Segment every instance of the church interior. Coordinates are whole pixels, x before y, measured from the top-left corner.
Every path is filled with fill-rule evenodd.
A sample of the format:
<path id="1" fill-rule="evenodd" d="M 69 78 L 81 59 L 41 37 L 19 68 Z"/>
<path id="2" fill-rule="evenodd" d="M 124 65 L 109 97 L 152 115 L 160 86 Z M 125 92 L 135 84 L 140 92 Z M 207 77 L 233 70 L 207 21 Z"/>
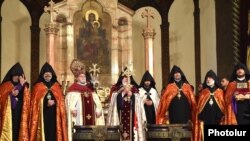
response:
<path id="1" fill-rule="evenodd" d="M 169 73 L 173 65 L 177 65 L 182 69 L 190 83 L 196 87 L 203 82 L 206 72 L 211 69 L 215 71 L 220 77 L 230 77 L 235 64 L 241 62 L 250 66 L 249 56 L 250 36 L 250 2 L 247 0 L 221 0 L 217 1 L 201 0 L 113 0 L 19 0 L 1 0 L 1 34 L 0 55 L 1 81 L 9 68 L 17 62 L 20 62 L 24 70 L 26 78 L 31 84 L 35 82 L 38 76 L 41 66 L 46 62 L 50 63 L 55 69 L 59 82 L 64 83 L 72 83 L 74 79 L 69 67 L 72 60 L 76 58 L 81 59 L 89 70 L 99 68 L 97 78 L 101 86 L 108 87 L 115 83 L 122 69 L 129 66 L 134 72 L 134 78 L 139 83 L 144 72 L 148 69 L 156 81 L 156 87 L 159 92 L 166 84 Z M 89 27 L 91 21 L 91 32 Z"/>
<path id="2" fill-rule="evenodd" d="M 38 79 L 40 71 L 44 64 L 56 73 L 48 71 L 43 74 L 44 84 L 48 82 L 48 86 L 43 89 L 48 94 L 39 97 L 47 100 L 44 107 L 58 107 L 64 112 L 50 112 L 59 117 L 59 113 L 65 115 L 64 106 L 68 108 L 67 117 L 75 120 L 67 120 L 70 124 L 68 133 L 80 133 L 72 136 L 77 140 L 83 138 L 93 138 L 97 139 L 109 137 L 118 140 L 122 137 L 137 140 L 137 135 L 144 138 L 144 134 L 139 135 L 139 130 L 143 133 L 145 128 L 147 138 L 165 138 L 171 138 L 175 141 L 185 138 L 189 140 L 191 136 L 192 116 L 191 108 L 196 109 L 195 102 L 199 87 L 201 83 L 208 85 L 208 78 L 214 80 L 210 91 L 204 94 L 214 97 L 216 80 L 214 76 L 230 78 L 236 64 L 242 63 L 250 69 L 250 0 L 0 0 L 0 34 L 0 79 L 2 83 L 9 69 L 17 62 L 21 64 L 27 81 L 32 91 L 33 85 Z M 156 90 L 154 92 L 158 102 L 154 102 L 150 89 L 143 91 L 144 100 L 134 93 L 138 93 L 136 85 L 128 83 L 131 75 L 134 83 L 143 83 L 143 88 L 148 83 L 154 82 Z M 167 124 L 168 111 L 175 108 L 180 108 L 172 111 L 183 114 L 182 109 L 189 120 L 184 124 Z M 184 99 L 183 107 L 177 106 L 170 107 L 165 101 L 168 95 L 176 101 Z M 73 60 L 78 60 L 88 74 L 76 67 L 82 73 L 74 74 L 71 68 Z M 39 106 L 34 93 L 31 100 L 34 119 L 38 119 L 36 112 L 43 106 Z M 12 96 L 13 103 L 22 102 L 17 97 L 19 91 L 13 88 L 12 95 L 5 91 L 5 98 Z M 165 88 L 170 79 L 176 88 L 174 99 Z M 77 93 L 74 88 L 87 87 L 87 76 L 95 86 L 90 89 L 82 89 Z M 52 92 L 50 80 L 61 83 L 56 85 L 60 93 Z M 22 81 L 23 92 L 28 97 L 28 87 L 23 78 L 19 77 Z M 178 81 L 170 76 L 172 68 L 176 68 L 178 72 L 171 73 L 180 75 Z M 155 114 L 144 115 L 139 111 L 148 106 L 146 113 L 151 110 Z M 86 127 L 81 126 L 87 119 L 96 123 Z M 147 72 L 154 79 L 141 81 Z M 147 124 L 144 116 L 152 117 L 154 123 Z M 163 99 L 157 114 L 155 103 L 159 103 L 161 95 Z M 205 101 L 212 107 L 217 101 L 212 99 Z M 112 94 L 112 86 L 119 83 L 116 93 Z M 249 82 L 242 83 L 239 87 L 246 90 Z M 66 134 L 66 123 L 60 122 L 55 119 L 56 123 L 63 123 L 62 128 Z M 46 74 L 50 72 L 51 76 L 49 82 L 45 80 Z M 85 79 L 84 86 L 80 81 L 80 76 Z M 97 124 L 97 118 L 102 119 L 102 124 Z M 247 93 L 247 102 L 249 110 L 249 93 Z M 220 90 L 220 96 L 222 100 L 224 91 Z M 10 109 L 12 105 L 3 103 Z M 207 76 L 207 72 L 211 72 L 212 76 Z M 87 108 L 82 111 L 76 108 Z M 67 92 L 75 93 L 68 96 Z M 184 96 L 188 90 L 189 96 Z M 216 112 L 206 112 L 210 115 Z M 247 114 L 250 118 L 250 109 Z M 83 112 L 79 114 L 77 119 L 77 112 Z M 125 78 L 120 79 L 121 74 Z M 31 121 L 36 125 L 38 122 Z M 166 111 L 168 105 L 170 110 Z M 124 79 L 128 84 L 123 83 Z M 61 98 L 56 99 L 55 95 Z M 60 102 L 61 106 L 56 106 Z M 71 106 L 76 109 L 71 110 Z M 6 112 L 11 117 L 10 112 Z M 76 124 L 78 119 L 80 124 Z M 113 113 L 114 117 L 109 116 Z M 82 135 L 86 132 L 91 133 Z M 246 68 L 244 76 L 245 81 Z M 216 107 L 219 112 L 223 113 Z M 77 100 L 72 100 L 71 97 Z"/>

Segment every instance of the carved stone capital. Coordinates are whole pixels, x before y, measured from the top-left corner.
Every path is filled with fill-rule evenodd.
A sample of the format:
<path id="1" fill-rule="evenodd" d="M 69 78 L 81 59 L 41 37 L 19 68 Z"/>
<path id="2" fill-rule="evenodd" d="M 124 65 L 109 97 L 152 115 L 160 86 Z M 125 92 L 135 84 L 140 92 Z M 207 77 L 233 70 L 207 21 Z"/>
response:
<path id="1" fill-rule="evenodd" d="M 59 30 L 58 26 L 60 26 L 56 23 L 47 23 L 49 24 L 45 24 L 45 26 L 44 30 L 46 33 L 47 34 L 52 34 L 57 35 L 57 34 Z"/>
<path id="2" fill-rule="evenodd" d="M 143 28 L 143 33 L 142 34 L 145 39 L 149 38 L 153 38 L 154 40 L 154 37 L 156 34 L 154 29 L 152 28 L 145 28 L 144 30 Z"/>

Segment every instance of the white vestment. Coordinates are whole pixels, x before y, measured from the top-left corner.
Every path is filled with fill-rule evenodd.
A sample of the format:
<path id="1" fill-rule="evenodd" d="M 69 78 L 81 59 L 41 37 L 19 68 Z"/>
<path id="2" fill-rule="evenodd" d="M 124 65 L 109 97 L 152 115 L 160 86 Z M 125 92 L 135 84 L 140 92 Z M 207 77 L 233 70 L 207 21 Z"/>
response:
<path id="1" fill-rule="evenodd" d="M 68 129 L 68 135 L 69 141 L 71 141 L 73 136 L 72 135 L 72 130 L 74 125 L 79 125 L 79 126 L 83 125 L 83 119 L 82 114 L 83 116 L 82 109 L 82 102 L 81 93 L 79 92 L 73 91 L 75 92 L 71 92 L 67 93 L 65 100 L 66 102 L 67 117 Z M 96 113 L 101 113 L 101 115 L 100 117 L 95 117 L 95 125 L 105 125 L 105 123 L 103 111 L 101 102 L 98 96 L 94 91 L 93 93 L 92 93 L 95 110 Z M 73 117 L 71 111 L 72 111 L 75 110 L 77 111 L 77 116 L 75 117 Z M 94 115 L 96 116 L 96 114 Z"/>
<path id="2" fill-rule="evenodd" d="M 143 121 L 142 116 L 143 113 L 144 115 L 144 108 L 142 108 L 142 102 L 138 93 L 135 93 L 135 112 L 137 119 L 138 124 L 137 127 L 139 128 L 133 128 L 134 130 L 134 141 L 145 141 L 145 130 Z M 105 125 L 112 126 L 116 126 L 121 125 L 121 122 L 119 120 L 119 114 L 117 108 L 117 97 L 118 93 L 116 92 L 115 91 L 112 95 L 107 118 L 107 124 Z"/>
<path id="3" fill-rule="evenodd" d="M 149 92 L 151 94 L 149 95 L 151 99 L 153 102 L 155 110 L 155 115 L 157 115 L 157 111 L 160 99 L 160 98 L 157 92 L 154 88 L 151 88 Z M 140 99 L 141 99 L 143 103 L 142 107 L 144 108 L 144 101 L 146 100 L 147 96 L 145 93 L 147 93 L 145 89 L 141 87 L 140 89 L 139 87 L 139 91 Z M 143 115 L 142 119 L 143 117 L 143 121 L 147 121 L 146 116 L 146 114 L 141 114 Z"/>

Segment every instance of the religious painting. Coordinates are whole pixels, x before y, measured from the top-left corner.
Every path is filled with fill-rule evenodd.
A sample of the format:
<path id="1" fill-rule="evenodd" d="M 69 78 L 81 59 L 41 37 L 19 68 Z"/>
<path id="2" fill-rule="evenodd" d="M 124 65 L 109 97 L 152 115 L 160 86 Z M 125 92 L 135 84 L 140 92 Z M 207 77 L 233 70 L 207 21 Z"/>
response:
<path id="1" fill-rule="evenodd" d="M 99 19 L 99 16 L 97 12 L 93 10 L 90 10 L 86 12 L 84 19 L 83 26 L 79 31 L 79 37 L 77 41 L 77 58 L 84 60 L 92 60 L 95 62 L 99 61 L 97 60 L 103 61 L 99 63 L 106 63 L 107 59 L 105 59 L 106 55 L 109 53 L 108 42 L 106 39 L 106 31 L 102 26 L 101 19 Z"/>
<path id="2" fill-rule="evenodd" d="M 78 12 L 74 15 L 74 25 L 75 53 L 74 53 L 76 58 L 80 59 L 87 67 L 92 65 L 94 63 L 99 65 L 101 69 L 101 75 L 104 77 L 99 79 L 105 79 L 109 81 L 110 80 L 111 70 L 111 41 L 110 43 L 111 37 L 111 19 L 108 13 L 103 12 L 101 7 L 96 6 L 92 3 L 93 7 L 89 8 L 82 8 L 84 9 Z"/>

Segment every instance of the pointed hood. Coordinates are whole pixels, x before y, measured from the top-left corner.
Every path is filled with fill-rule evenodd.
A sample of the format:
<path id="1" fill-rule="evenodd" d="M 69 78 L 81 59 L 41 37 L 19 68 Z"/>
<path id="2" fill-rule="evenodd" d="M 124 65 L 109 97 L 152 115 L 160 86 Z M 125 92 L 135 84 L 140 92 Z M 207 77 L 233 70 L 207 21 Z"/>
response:
<path id="1" fill-rule="evenodd" d="M 90 75 L 89 71 L 85 71 L 86 79 L 88 86 L 90 86 L 93 91 L 94 88 L 94 84 L 92 82 L 91 73 Z"/>
<path id="2" fill-rule="evenodd" d="M 247 66 L 242 63 L 237 63 L 239 64 L 235 65 L 233 72 L 230 79 L 230 82 L 235 81 L 237 78 L 237 74 L 236 73 L 238 69 L 243 69 L 245 72 L 245 76 L 246 80 L 249 80 L 250 78 L 250 74 L 248 68 L 246 67 Z"/>
<path id="3" fill-rule="evenodd" d="M 150 74 L 148 70 L 144 73 L 144 74 L 141 80 L 139 87 L 143 87 L 144 86 L 144 82 L 146 81 L 150 81 L 151 82 L 150 86 L 154 88 L 155 88 L 155 84 L 156 84 L 154 79 L 151 74 Z"/>
<path id="4" fill-rule="evenodd" d="M 181 79 L 183 83 L 189 83 L 186 78 L 183 72 L 178 66 L 174 65 L 172 69 L 171 70 L 170 75 L 168 81 L 168 83 L 167 84 L 175 82 L 174 81 L 174 74 L 178 72 L 181 74 Z"/>
<path id="5" fill-rule="evenodd" d="M 24 75 L 24 73 L 23 69 L 20 64 L 19 62 L 17 63 L 11 67 L 11 68 L 7 73 L 4 78 L 2 82 L 3 83 L 8 81 L 12 81 L 12 76 L 20 76 Z"/>
<path id="6" fill-rule="evenodd" d="M 46 62 L 42 67 L 40 71 L 40 73 L 37 81 L 35 82 L 37 83 L 41 82 L 45 82 L 44 77 L 43 79 L 43 75 L 46 73 L 44 72 L 51 72 L 52 74 L 52 76 L 51 83 L 59 82 L 57 81 L 57 77 L 56 74 L 54 70 L 50 64 Z"/>
<path id="7" fill-rule="evenodd" d="M 206 84 L 206 81 L 208 77 L 213 78 L 215 82 L 215 86 L 218 88 L 221 88 L 221 85 L 218 77 L 214 71 L 213 70 L 209 70 L 206 74 L 203 84 L 203 89 L 210 87 Z"/>
<path id="8" fill-rule="evenodd" d="M 120 87 L 122 85 L 122 81 L 124 77 L 125 77 L 127 76 L 123 76 L 123 72 L 127 70 L 127 67 L 124 68 L 124 69 L 120 74 L 116 84 L 115 85 L 116 87 Z M 139 86 L 138 85 L 133 78 L 133 76 L 130 76 L 130 79 L 131 83 L 130 84 L 134 85 L 137 89 Z"/>

